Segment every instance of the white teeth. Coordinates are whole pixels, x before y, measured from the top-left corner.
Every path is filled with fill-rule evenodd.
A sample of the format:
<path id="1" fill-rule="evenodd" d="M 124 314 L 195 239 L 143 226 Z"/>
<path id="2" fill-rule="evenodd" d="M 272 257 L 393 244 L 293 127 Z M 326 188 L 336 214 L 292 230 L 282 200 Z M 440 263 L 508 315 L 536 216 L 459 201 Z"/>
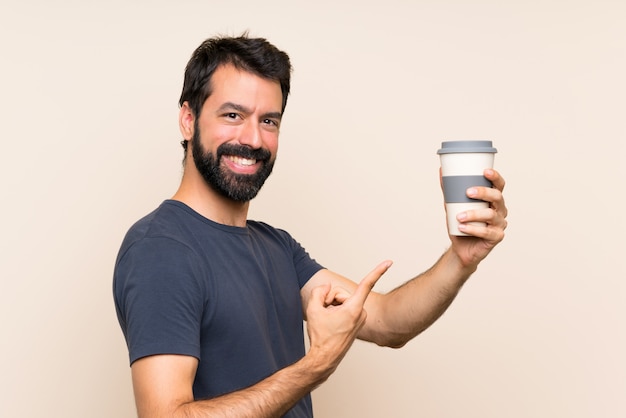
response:
<path id="1" fill-rule="evenodd" d="M 250 166 L 255 164 L 257 160 L 253 159 L 248 159 L 236 156 L 228 156 L 228 158 L 236 164 L 244 166 Z"/>

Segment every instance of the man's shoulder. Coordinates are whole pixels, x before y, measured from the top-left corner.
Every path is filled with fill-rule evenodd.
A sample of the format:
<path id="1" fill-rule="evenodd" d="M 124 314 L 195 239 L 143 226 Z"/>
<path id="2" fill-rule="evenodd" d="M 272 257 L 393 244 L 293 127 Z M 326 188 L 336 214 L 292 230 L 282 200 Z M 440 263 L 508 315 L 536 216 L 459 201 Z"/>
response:
<path id="1" fill-rule="evenodd" d="M 189 228 L 194 228 L 193 224 L 197 223 L 193 211 L 187 210 L 188 208 L 183 203 L 172 200 L 164 200 L 158 207 L 148 214 L 141 218 L 131 226 L 127 234 L 142 237 L 148 236 L 169 235 L 184 235 L 185 230 Z"/>
<path id="2" fill-rule="evenodd" d="M 171 200 L 166 200 L 150 213 L 144 216 L 137 221 L 130 227 L 125 236 L 120 249 L 120 254 L 124 253 L 130 248 L 136 246 L 140 243 L 153 242 L 157 242 L 168 243 L 175 246 L 191 246 L 191 241 L 192 237 L 190 232 L 195 228 L 193 217 L 185 209 L 183 205 Z"/>
<path id="3" fill-rule="evenodd" d="M 247 226 L 251 234 L 267 238 L 273 239 L 277 239 L 281 241 L 293 241 L 293 238 L 290 233 L 285 230 L 281 228 L 275 227 L 267 223 L 262 221 L 252 220 L 247 220 Z"/>

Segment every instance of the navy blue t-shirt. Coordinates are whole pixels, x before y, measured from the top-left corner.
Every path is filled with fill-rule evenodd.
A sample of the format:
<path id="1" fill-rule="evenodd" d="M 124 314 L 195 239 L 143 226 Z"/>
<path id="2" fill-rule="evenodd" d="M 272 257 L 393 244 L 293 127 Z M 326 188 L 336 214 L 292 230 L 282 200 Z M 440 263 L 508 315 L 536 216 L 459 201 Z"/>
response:
<path id="1" fill-rule="evenodd" d="M 166 200 L 154 211 L 133 225 L 124 239 L 116 262 L 113 285 L 116 310 L 129 350 L 130 362 L 146 356 L 158 354 L 175 354 L 195 356 L 199 362 L 193 389 L 195 399 L 206 399 L 248 387 L 302 358 L 305 353 L 300 288 L 321 268 L 288 233 L 260 222 L 248 221 L 246 227 L 234 227 L 216 223 L 202 216 L 181 202 Z M 285 417 L 312 417 L 310 396 L 306 396 Z"/>

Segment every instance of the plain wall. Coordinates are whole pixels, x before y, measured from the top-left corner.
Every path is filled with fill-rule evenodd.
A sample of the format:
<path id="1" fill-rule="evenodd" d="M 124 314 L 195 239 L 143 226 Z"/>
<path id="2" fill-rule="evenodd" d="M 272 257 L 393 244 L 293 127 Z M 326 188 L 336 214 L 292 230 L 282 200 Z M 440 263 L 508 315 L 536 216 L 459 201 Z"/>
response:
<path id="1" fill-rule="evenodd" d="M 111 291 L 112 268 L 117 251 L 127 227 L 174 193 L 180 179 L 182 151 L 176 116 L 184 66 L 197 44 L 216 33 L 261 35 L 289 53 L 295 68 L 275 172 L 253 205 L 249 216 L 288 230 L 325 266 L 358 280 L 383 258 L 396 262 L 376 288 L 386 292 L 430 266 L 448 246 L 436 154 L 442 140 L 489 139 L 499 150 L 495 164 L 508 181 L 505 193 L 510 213 L 506 239 L 481 266 L 445 315 L 427 331 L 399 351 L 357 342 L 331 379 L 313 394 L 317 417 L 626 417 L 626 271 L 624 265 L 624 200 L 626 120 L 626 4 L 620 1 L 315 1 L 42 1 L 29 1 L 3 1 L 0 10 L 0 113 L 2 205 L 0 252 L 0 417 L 135 417 L 126 348 L 115 315 Z"/>

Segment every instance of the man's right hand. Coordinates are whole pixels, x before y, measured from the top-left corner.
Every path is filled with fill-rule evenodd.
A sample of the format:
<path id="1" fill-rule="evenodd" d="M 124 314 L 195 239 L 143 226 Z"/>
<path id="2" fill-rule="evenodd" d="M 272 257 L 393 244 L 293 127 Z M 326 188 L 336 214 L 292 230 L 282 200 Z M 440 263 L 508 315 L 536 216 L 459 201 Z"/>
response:
<path id="1" fill-rule="evenodd" d="M 364 306 L 367 299 L 375 284 L 391 265 L 390 260 L 381 263 L 367 275 L 361 281 L 355 289 L 351 289 L 343 287 L 332 287 L 331 283 L 327 282 L 312 288 L 306 307 L 307 329 L 310 342 L 310 348 L 307 356 L 315 360 L 316 367 L 327 368 L 327 377 L 333 373 L 355 340 L 359 331 L 365 323 L 367 316 Z"/>

